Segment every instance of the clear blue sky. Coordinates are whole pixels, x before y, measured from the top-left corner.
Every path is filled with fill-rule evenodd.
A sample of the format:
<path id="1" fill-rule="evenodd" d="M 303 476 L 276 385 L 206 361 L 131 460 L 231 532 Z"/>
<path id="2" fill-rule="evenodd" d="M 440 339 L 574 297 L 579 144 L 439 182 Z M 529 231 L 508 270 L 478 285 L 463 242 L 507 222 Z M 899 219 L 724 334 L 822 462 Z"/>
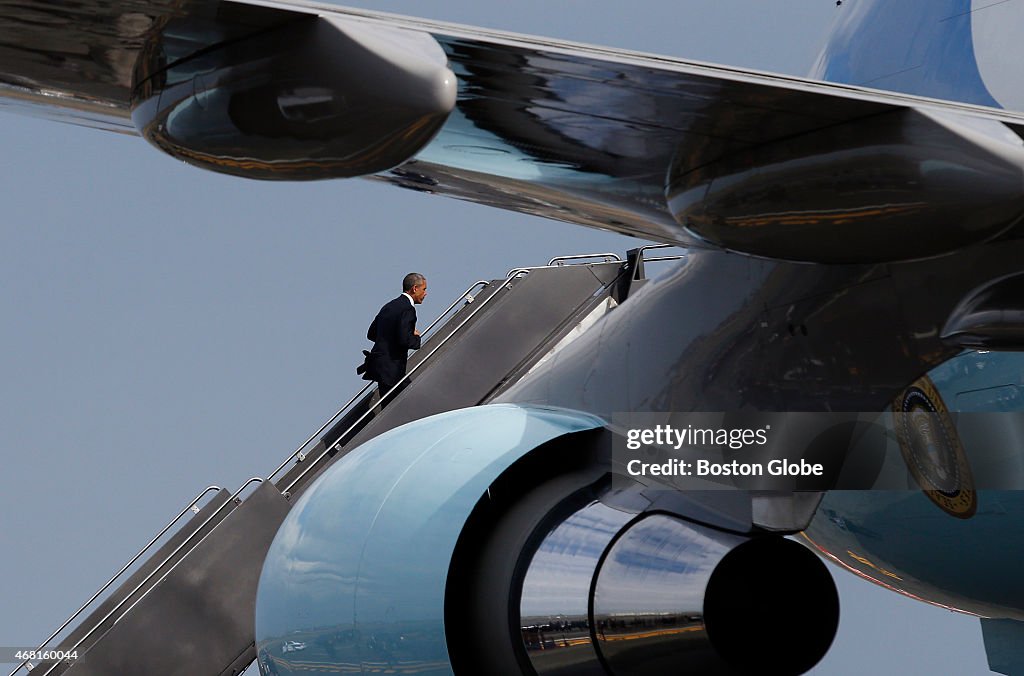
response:
<path id="1" fill-rule="evenodd" d="M 353 373 L 367 323 L 381 303 L 396 295 L 402 274 L 413 269 L 428 275 L 430 294 L 420 316 L 429 319 L 475 279 L 503 276 L 509 267 L 540 264 L 557 254 L 624 250 L 637 241 L 358 180 L 291 185 L 250 182 L 202 172 L 164 156 L 137 139 L 4 114 L 0 114 L 0 175 L 5 189 L 0 244 L 0 438 L 6 483 L 1 493 L 0 646 L 30 645 L 43 638 L 199 490 L 212 482 L 234 489 L 250 476 L 266 475 L 362 384 Z M 837 10 L 834 0 L 684 0 L 638 3 L 572 0 L 527 0 L 506 5 L 458 0 L 423 3 L 408 1 L 352 3 L 369 8 L 793 74 L 806 73 Z M 844 598 L 840 635 L 817 674 L 985 673 L 985 660 L 977 621 L 910 601 L 834 569 Z"/>

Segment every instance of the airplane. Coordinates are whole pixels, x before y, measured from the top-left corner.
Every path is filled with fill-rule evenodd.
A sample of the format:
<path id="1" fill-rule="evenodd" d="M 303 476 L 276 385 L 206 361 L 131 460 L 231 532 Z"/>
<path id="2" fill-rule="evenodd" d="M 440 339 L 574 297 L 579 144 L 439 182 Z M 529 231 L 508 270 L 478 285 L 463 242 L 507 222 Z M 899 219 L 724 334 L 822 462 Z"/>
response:
<path id="1" fill-rule="evenodd" d="M 945 148 L 944 144 L 950 144 L 955 152 L 951 153 L 951 157 L 957 157 L 962 150 L 971 151 L 975 146 L 983 148 L 987 151 L 994 150 L 999 162 L 1008 154 L 1012 156 L 1015 151 L 1012 139 L 998 137 L 999 127 L 1005 123 L 1011 126 L 1015 123 L 1015 119 L 1012 115 L 979 110 L 964 106 L 956 107 L 953 112 L 954 118 L 944 117 L 949 112 L 943 106 L 935 102 L 921 101 L 907 97 L 898 97 L 899 107 L 912 104 L 919 105 L 930 112 L 934 109 L 943 112 L 932 117 L 926 114 L 923 118 L 914 118 L 908 123 L 907 136 L 915 140 L 924 139 L 937 139 L 940 148 Z M 871 256 L 877 255 L 871 246 L 863 247 L 858 245 L 858 238 L 861 233 L 851 232 L 849 241 L 842 241 L 842 246 L 831 248 L 834 243 L 830 238 L 826 238 L 817 243 L 822 247 L 829 249 L 827 253 L 821 254 L 829 258 L 840 256 L 840 263 L 834 264 L 832 259 L 824 263 L 815 261 L 819 264 L 815 267 L 805 264 L 789 266 L 781 264 L 766 262 L 766 259 L 785 258 L 798 258 L 802 256 L 815 255 L 813 251 L 796 249 L 783 251 L 772 249 L 758 249 L 759 243 L 746 241 L 735 241 L 724 239 L 716 243 L 731 249 L 739 248 L 740 257 L 731 253 L 732 258 L 722 260 L 741 260 L 737 265 L 742 265 L 747 272 L 735 276 L 749 279 L 753 274 L 749 272 L 755 266 L 783 268 L 791 270 L 793 275 L 809 274 L 814 275 L 825 275 L 824 279 L 815 279 L 816 283 L 824 284 L 833 283 L 841 284 L 841 280 L 829 280 L 820 268 L 827 268 L 834 272 L 850 270 L 849 265 L 874 266 L 888 266 L 890 270 L 895 269 L 897 273 L 894 277 L 902 283 L 907 280 L 900 277 L 900 266 L 892 260 L 871 260 Z M 891 378 L 897 380 L 906 377 L 899 373 L 890 371 L 894 364 L 890 363 L 876 365 L 881 371 L 885 371 L 882 386 L 875 383 L 873 379 L 880 376 L 877 372 L 857 374 L 854 379 L 852 371 L 848 376 L 845 384 L 850 390 L 838 393 L 828 393 L 828 377 L 823 379 L 812 374 L 798 373 L 792 378 L 793 390 L 783 391 L 780 396 L 785 400 L 799 402 L 799 406 L 789 406 L 795 410 L 814 410 L 813 402 L 807 401 L 812 397 L 819 400 L 827 396 L 839 397 L 839 401 L 849 401 L 843 397 L 854 399 L 868 396 L 876 405 L 888 402 L 891 398 L 891 394 L 883 397 L 881 392 L 871 389 L 876 387 L 880 390 L 889 387 L 894 391 L 901 391 L 900 387 L 891 384 L 885 384 L 884 378 Z M 927 273 L 940 277 L 947 274 L 949 279 L 931 280 L 936 282 L 938 288 L 931 290 L 941 298 L 944 293 L 948 296 L 957 294 L 949 288 L 963 281 L 955 259 L 965 256 L 970 256 L 972 251 L 976 253 L 982 249 L 991 246 L 988 241 L 993 234 L 992 231 L 982 233 L 976 243 L 966 244 L 959 238 L 965 235 L 957 231 L 953 218 L 943 222 L 948 227 L 932 239 L 922 246 L 926 246 L 921 255 L 934 257 L 904 265 L 912 267 L 919 266 L 923 269 L 932 264 L 938 265 L 942 273 Z M 818 528 L 825 529 L 827 533 L 840 538 L 852 538 L 858 531 L 853 527 L 847 525 L 856 520 L 844 515 L 844 512 L 854 512 L 858 509 L 862 509 L 863 505 L 855 507 L 842 505 L 841 500 L 843 496 L 830 495 L 826 496 L 825 501 L 819 511 L 819 515 L 829 514 L 827 521 L 819 517 L 815 523 Z M 960 369 L 959 375 L 965 380 L 977 379 L 977 374 L 970 371 L 970 364 L 984 364 L 990 374 L 994 367 L 998 373 L 1013 373 L 1012 355 L 1002 354 L 996 356 L 1011 360 L 1007 362 L 983 355 L 978 352 L 973 352 L 950 363 L 946 368 L 951 369 L 955 372 Z M 864 568 L 861 572 L 866 575 L 877 577 L 880 582 L 894 579 L 879 570 L 884 568 L 885 572 L 897 574 L 898 566 L 894 566 L 887 561 L 870 565 L 862 562 L 879 560 L 870 552 L 861 551 L 853 561 L 863 564 Z M 812 352 L 821 348 L 821 344 L 813 345 L 813 337 L 817 332 L 812 320 L 797 321 L 797 323 L 786 321 L 785 333 L 789 334 L 789 338 L 782 338 L 783 342 L 791 342 L 806 329 L 808 335 L 803 337 L 812 338 L 810 347 L 805 348 Z M 972 266 L 971 274 L 983 274 L 990 275 L 999 272 L 999 260 L 994 262 L 983 258 L 980 264 L 975 261 Z M 1000 204 L 1005 200 L 1012 200 L 1014 187 L 1011 180 L 1007 180 L 1005 185 L 990 186 L 992 190 L 1003 190 L 1007 192 L 998 194 L 992 200 Z M 979 300 L 983 301 L 993 297 L 998 299 L 1001 293 L 1009 293 L 1012 298 L 1012 288 L 1008 291 L 1004 291 L 1002 287 L 989 288 L 982 284 L 974 283 L 970 290 L 992 291 L 992 293 Z M 580 190 L 585 193 L 589 190 L 597 190 L 601 195 L 606 197 L 610 195 L 613 203 L 618 199 L 622 199 L 623 195 L 616 192 L 616 187 L 611 187 L 609 192 L 600 192 L 605 186 L 583 186 Z M 873 284 L 886 284 L 886 277 L 882 276 L 859 279 L 858 287 L 863 289 L 870 294 L 871 290 L 864 287 L 869 287 Z M 687 239 L 684 243 L 694 251 L 700 251 L 703 255 L 716 256 L 713 249 L 702 248 L 703 241 Z M 841 216 L 845 219 L 849 219 L 854 224 L 867 227 L 864 222 L 857 222 L 858 215 L 865 213 L 863 209 L 855 206 Z M 1001 248 L 1005 250 L 1012 250 L 1012 229 L 994 235 L 1003 239 L 999 243 Z M 773 225 L 798 227 L 802 225 L 793 218 L 793 213 L 785 213 L 783 219 L 774 221 Z M 873 311 L 877 311 L 881 308 L 888 312 L 893 312 L 898 315 L 901 310 L 893 310 L 893 303 L 877 302 L 877 296 L 870 304 Z M 870 3 L 847 3 L 846 6 L 856 9 L 861 14 L 854 14 L 854 18 L 860 17 L 861 20 L 867 20 L 863 17 L 870 17 L 870 12 L 863 14 Z M 960 523 L 945 519 L 944 512 L 940 511 L 930 515 L 933 517 L 938 516 L 936 527 L 940 530 L 944 528 L 952 528 L 949 523 Z M 963 390 L 957 390 L 955 385 L 949 385 L 950 389 L 943 391 L 942 399 L 950 399 L 959 396 Z M 410 178 L 410 174 L 406 173 L 398 176 L 395 180 L 402 181 L 430 179 L 428 174 L 419 174 Z M 578 393 L 583 390 L 578 387 L 573 387 L 571 377 L 564 388 L 571 391 L 561 392 L 561 396 L 572 397 L 574 392 Z M 730 232 L 702 232 L 698 230 L 702 237 L 714 239 L 729 236 Z M 884 107 L 888 99 L 878 94 L 871 94 L 872 100 L 870 105 Z M 876 122 L 882 122 L 882 128 L 870 127 L 868 131 L 878 131 L 884 136 L 895 131 L 884 127 L 886 121 L 873 120 L 872 125 Z M 886 242 L 897 250 L 901 247 L 914 247 L 913 241 L 907 241 Z M 743 359 L 742 350 L 737 350 L 735 354 L 718 355 L 727 364 L 729 359 Z M 947 190 L 956 197 L 956 184 L 940 184 L 939 193 L 943 193 Z M 977 210 L 984 212 L 989 202 L 979 202 L 969 204 L 970 211 Z M 942 213 L 926 213 L 928 223 L 938 222 L 942 223 Z M 850 172 L 849 182 L 855 184 L 857 177 L 856 172 L 857 166 L 853 164 L 845 168 Z M 951 254 L 944 256 L 940 256 L 946 251 L 938 251 L 929 247 L 955 247 L 956 255 Z M 827 146 L 830 150 L 836 146 L 842 147 L 842 138 L 830 138 Z M 851 263 L 841 258 L 848 255 L 855 257 L 867 256 L 867 260 L 861 260 L 857 263 Z M 683 401 L 681 410 L 702 410 L 702 407 Z M 981 339 L 993 339 L 1005 337 L 1003 333 L 982 334 Z M 968 521 L 973 524 L 978 523 L 980 517 L 984 518 L 986 514 L 977 512 Z M 1007 387 L 1007 383 L 1000 383 L 996 385 L 987 385 L 983 388 L 974 388 L 983 390 Z M 933 381 L 942 381 L 941 376 L 945 371 L 936 370 L 931 376 Z M 854 333 L 843 335 L 852 336 L 847 342 L 868 337 L 863 334 Z M 857 97 L 852 94 L 856 90 L 843 90 L 843 96 L 850 95 L 849 100 L 858 101 Z M 813 166 L 815 158 L 811 155 L 799 158 L 804 162 Z M 953 326 L 959 332 L 951 335 L 964 335 L 971 332 L 965 330 L 964 326 Z M 813 382 L 815 390 L 809 392 L 800 387 L 808 382 Z M 884 322 L 888 318 L 884 316 L 871 315 L 872 322 Z M 536 401 L 538 396 L 527 391 L 524 396 L 525 400 Z M 577 209 L 585 209 L 587 205 L 585 199 L 582 204 L 573 203 L 570 208 Z M 925 502 L 921 495 L 917 507 L 931 507 L 931 502 Z M 780 243 L 768 241 L 767 246 L 771 247 L 793 244 L 786 242 Z M 551 168 L 554 173 L 565 170 L 565 166 L 557 166 L 556 162 Z M 227 160 L 228 164 L 233 170 L 239 168 L 236 160 Z M 593 217 L 588 214 L 578 212 L 572 215 L 583 219 Z M 894 217 L 898 223 L 906 218 L 906 211 Z M 600 157 L 588 157 L 588 161 L 598 166 Z M 577 410 L 587 410 L 586 406 L 577 405 L 567 407 Z M 788 324 L 797 327 L 796 336 L 789 331 Z M 1004 273 L 1008 270 L 1012 270 L 1013 261 L 1009 261 L 1005 264 L 1011 267 L 1000 270 Z M 870 327 L 872 335 L 878 329 L 878 325 L 872 323 Z M 603 414 L 612 410 L 622 410 L 605 408 L 595 411 Z M 882 148 L 886 152 L 892 152 L 892 147 L 899 148 L 898 143 L 893 146 Z M 905 248 L 899 256 L 909 255 L 917 258 Z M 814 523 L 808 533 L 809 537 L 815 537 Z M 995 327 L 1000 330 L 1013 328 L 1009 324 Z M 950 177 L 936 176 L 940 182 L 949 178 L 956 179 L 955 175 Z M 821 366 L 812 358 L 807 360 L 807 364 Z M 968 103 L 992 103 L 973 99 L 969 99 Z M 912 154 L 915 146 L 910 144 L 904 147 Z M 721 398 L 726 397 L 725 393 L 715 391 L 714 395 Z M 972 115 L 977 115 L 982 122 L 976 125 Z M 853 287 L 844 287 L 843 296 L 849 295 L 849 290 Z M 807 312 L 807 308 L 796 307 L 795 312 Z M 634 301 L 654 295 L 648 292 L 646 296 L 637 296 Z M 986 327 L 966 326 L 967 329 L 975 330 Z M 1007 345 L 996 346 L 985 344 L 980 347 L 1007 347 Z M 979 340 L 977 333 L 971 335 L 970 340 Z M 208 161 L 209 157 L 192 158 L 201 161 Z M 722 274 L 726 274 L 728 265 L 723 264 Z M 839 501 L 839 506 L 831 506 L 830 501 Z M 836 347 L 836 342 L 829 342 L 829 349 Z M 652 383 L 652 386 L 664 387 L 664 383 Z M 885 519 L 890 523 L 898 523 L 898 519 Z M 839 226 L 843 226 L 843 221 L 832 219 Z M 757 396 L 756 386 L 749 396 Z M 947 205 L 947 210 L 952 211 L 956 205 Z M 977 161 L 984 161 L 989 158 L 978 156 Z M 850 149 L 854 157 L 859 153 L 855 149 Z M 816 171 L 824 171 L 819 165 L 814 167 Z M 649 205 L 642 203 L 639 208 L 646 209 Z M 883 249 L 882 256 L 891 255 L 886 253 L 889 249 Z M 971 123 L 964 123 L 962 118 L 971 119 Z M 768 214 L 774 218 L 779 219 L 779 214 Z M 728 195 L 725 195 L 724 203 L 728 206 Z M 833 215 L 827 214 L 821 218 L 833 218 Z M 939 355 L 928 355 L 928 358 L 939 358 Z M 753 152 L 753 160 L 757 161 L 758 155 Z M 680 199 L 685 203 L 685 190 Z M 742 247 L 755 247 L 747 252 Z M 793 287 L 799 286 L 799 282 L 792 281 Z M 812 181 L 811 186 L 812 190 L 818 188 Z M 947 359 L 953 356 L 945 354 L 941 357 Z M 904 388 L 912 381 L 902 382 Z M 1009 148 L 1002 148 L 1003 143 L 1008 144 Z M 886 136 L 887 139 L 898 138 L 894 136 Z M 966 311 L 966 317 L 970 319 L 970 313 Z M 822 545 L 820 537 L 815 541 Z M 924 91 L 919 93 L 929 94 L 933 92 Z M 908 291 L 907 297 L 915 295 Z M 924 208 L 919 205 L 911 205 L 917 208 Z M 747 257 L 742 254 L 750 254 L 753 258 Z M 431 185 L 431 189 L 436 189 L 437 185 Z M 974 306 L 967 306 L 966 310 L 970 310 Z M 982 370 L 981 366 L 974 366 L 978 370 Z M 957 603 L 969 605 L 961 600 Z M 960 211 L 956 218 L 962 218 Z M 885 336 L 885 330 L 878 331 Z M 840 345 L 845 348 L 850 346 L 846 344 Z M 801 247 L 805 242 L 797 242 Z M 691 260 L 687 265 L 691 265 L 695 262 Z M 544 376 L 550 380 L 554 376 Z M 999 519 L 990 515 L 989 519 Z M 1006 275 L 997 278 L 1001 281 Z M 813 288 L 826 288 L 825 285 Z M 923 516 L 927 517 L 930 513 L 926 512 Z M 838 550 L 839 546 L 829 548 Z M 987 122 L 997 121 L 994 125 Z M 775 321 L 769 316 L 769 322 Z M 927 322 L 928 318 L 919 318 Z M 943 389 L 941 383 L 937 389 Z M 859 532 L 863 534 L 865 532 L 862 528 Z M 588 92 L 583 92 L 584 99 Z M 985 197 L 992 197 L 988 192 Z M 632 227 L 627 224 L 621 227 Z M 856 407 L 851 410 L 862 410 Z M 967 139 L 968 143 L 964 143 L 963 139 Z M 690 271 L 698 268 L 690 267 Z M 804 147 L 798 150 L 808 150 Z M 913 310 L 924 313 L 923 310 Z M 964 273 L 965 278 L 970 274 Z M 861 516 L 860 521 L 866 520 Z M 687 274 L 696 274 L 689 271 Z M 874 288 L 883 288 L 878 285 Z M 955 22 L 945 21 L 950 24 Z M 786 171 L 786 166 L 781 168 Z M 1008 256 L 1010 251 L 1005 251 Z M 883 239 L 880 235 L 877 239 Z M 947 132 L 952 135 L 946 136 Z M 1012 502 L 1010 508 L 1012 513 Z M 628 193 L 625 198 L 629 198 Z M 574 188 L 579 186 L 570 186 Z M 807 272 L 811 270 L 816 272 Z"/>

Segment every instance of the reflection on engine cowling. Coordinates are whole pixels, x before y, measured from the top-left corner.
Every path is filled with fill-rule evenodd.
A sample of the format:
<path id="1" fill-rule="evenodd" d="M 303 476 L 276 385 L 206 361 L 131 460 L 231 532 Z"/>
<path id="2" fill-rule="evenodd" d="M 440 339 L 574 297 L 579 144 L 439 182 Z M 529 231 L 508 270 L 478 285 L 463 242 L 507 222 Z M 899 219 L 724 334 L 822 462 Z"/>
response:
<path id="1" fill-rule="evenodd" d="M 147 43 L 133 77 L 132 120 L 141 135 L 168 154 L 206 169 L 250 178 L 296 180 L 360 176 L 390 169 L 410 159 L 437 133 L 455 105 L 457 82 L 443 50 L 429 34 L 334 17 L 316 17 L 282 20 L 271 14 L 250 35 L 221 35 L 216 16 L 197 16 L 169 24 Z"/>
<path id="2" fill-rule="evenodd" d="M 534 668 L 540 676 L 564 672 L 567 665 L 594 666 L 598 658 L 592 639 L 589 603 L 590 591 L 601 556 L 615 536 L 635 515 L 594 502 L 581 509 L 551 531 L 535 553 L 524 578 L 520 600 L 520 622 L 523 645 Z"/>
<path id="3" fill-rule="evenodd" d="M 945 254 L 991 239 L 1019 222 L 1024 211 L 1024 194 L 1021 189 L 1024 142 L 1002 123 L 987 120 L 975 122 L 951 115 L 932 114 L 920 109 L 902 109 L 883 115 L 871 115 L 747 149 L 701 160 L 683 152 L 676 157 L 669 172 L 666 199 L 676 220 L 693 233 L 723 248 L 783 260 L 830 263 L 862 263 L 916 259 Z"/>
<path id="4" fill-rule="evenodd" d="M 549 532 L 533 556 L 523 580 L 520 607 L 521 642 L 537 675 L 580 676 L 584 674 L 623 676 L 651 676 L 676 673 L 722 674 L 755 673 L 800 674 L 812 667 L 828 650 L 838 625 L 838 597 L 831 578 L 819 559 L 798 544 L 775 536 L 753 538 L 708 528 L 665 514 L 642 515 L 623 528 L 631 516 L 595 501 L 579 510 Z"/>

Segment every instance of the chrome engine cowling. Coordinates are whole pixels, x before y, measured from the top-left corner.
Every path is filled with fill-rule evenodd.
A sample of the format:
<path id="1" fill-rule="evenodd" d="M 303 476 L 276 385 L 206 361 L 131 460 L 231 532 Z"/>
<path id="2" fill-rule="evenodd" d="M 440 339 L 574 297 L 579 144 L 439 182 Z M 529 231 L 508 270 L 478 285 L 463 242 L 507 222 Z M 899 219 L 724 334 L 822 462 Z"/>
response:
<path id="1" fill-rule="evenodd" d="M 368 175 L 394 167 L 410 159 L 437 133 L 455 105 L 457 82 L 443 50 L 429 34 L 346 17 L 308 15 L 299 17 L 267 8 L 246 15 L 247 22 L 220 21 L 220 13 L 231 11 L 229 2 L 214 11 L 173 19 L 150 37 L 134 70 L 131 117 L 140 134 L 164 152 L 202 168 L 243 177 L 278 180 L 300 180 Z"/>

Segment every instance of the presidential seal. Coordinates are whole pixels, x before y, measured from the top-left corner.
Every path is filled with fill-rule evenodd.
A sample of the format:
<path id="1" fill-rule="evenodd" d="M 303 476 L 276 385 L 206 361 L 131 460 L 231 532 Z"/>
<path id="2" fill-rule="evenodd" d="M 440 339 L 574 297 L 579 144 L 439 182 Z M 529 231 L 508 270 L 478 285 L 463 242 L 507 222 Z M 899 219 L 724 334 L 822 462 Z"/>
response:
<path id="1" fill-rule="evenodd" d="M 944 402 L 930 378 L 923 376 L 895 398 L 892 407 L 895 430 L 902 456 L 912 476 L 928 498 L 945 512 L 956 517 L 966 519 L 974 515 L 977 508 L 977 494 L 964 448 Z"/>

